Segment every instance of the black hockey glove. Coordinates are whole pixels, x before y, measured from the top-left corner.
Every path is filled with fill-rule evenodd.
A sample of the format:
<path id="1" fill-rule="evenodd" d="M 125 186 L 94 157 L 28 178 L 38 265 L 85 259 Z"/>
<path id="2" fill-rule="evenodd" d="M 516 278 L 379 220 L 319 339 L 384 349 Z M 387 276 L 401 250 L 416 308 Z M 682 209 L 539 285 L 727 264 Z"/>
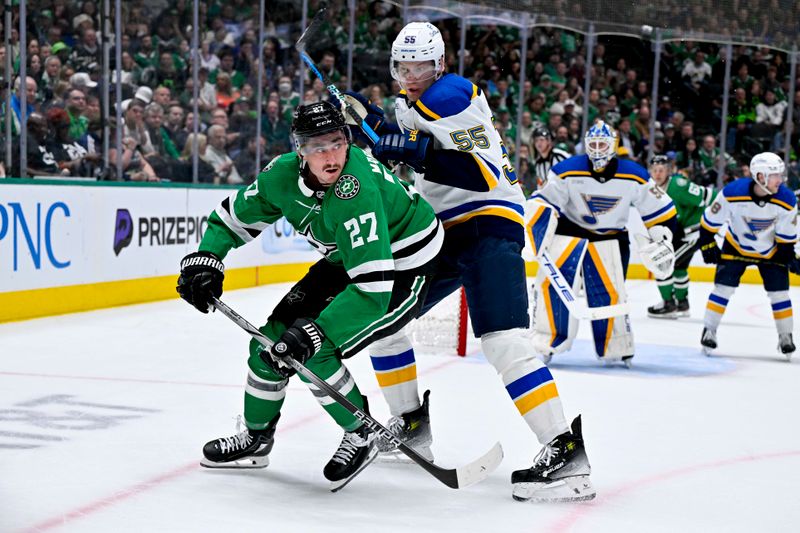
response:
<path id="1" fill-rule="evenodd" d="M 176 289 L 180 296 L 203 313 L 208 313 L 212 296 L 219 298 L 223 291 L 224 266 L 221 260 L 213 253 L 200 251 L 188 255 L 181 260 L 181 270 Z"/>
<path id="2" fill-rule="evenodd" d="M 718 264 L 721 258 L 721 253 L 716 241 L 712 240 L 711 242 L 704 244 L 700 247 L 704 262 L 708 264 Z"/>
<path id="3" fill-rule="evenodd" d="M 795 256 L 789 264 L 789 271 L 794 274 L 799 275 L 800 275 L 800 257 L 796 256 Z"/>
<path id="4" fill-rule="evenodd" d="M 373 156 L 389 167 L 391 161 L 404 163 L 417 172 L 424 173 L 426 169 L 425 163 L 429 146 L 431 142 L 431 136 L 415 129 L 401 133 L 395 133 L 384 135 L 372 149 Z"/>
<path id="5" fill-rule="evenodd" d="M 296 320 L 280 337 L 273 346 L 271 352 L 272 357 L 279 360 L 290 357 L 303 364 L 320 350 L 325 336 L 317 324 L 311 320 L 302 318 Z M 262 351 L 261 356 L 265 363 L 274 368 L 274 364 L 270 360 L 270 355 Z"/>

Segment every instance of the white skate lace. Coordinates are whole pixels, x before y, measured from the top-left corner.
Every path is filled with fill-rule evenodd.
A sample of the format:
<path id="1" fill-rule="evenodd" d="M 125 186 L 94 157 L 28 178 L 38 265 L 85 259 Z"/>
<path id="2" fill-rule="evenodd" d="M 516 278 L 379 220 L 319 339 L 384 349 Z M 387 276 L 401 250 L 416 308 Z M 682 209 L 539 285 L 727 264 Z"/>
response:
<path id="1" fill-rule="evenodd" d="M 544 447 L 534 459 L 534 468 L 535 468 L 543 464 L 546 466 L 549 466 L 552 460 L 557 457 L 559 453 L 558 449 L 548 444 L 544 446 Z"/>
<path id="2" fill-rule="evenodd" d="M 332 461 L 342 464 L 347 464 L 352 458 L 358 450 L 360 448 L 366 445 L 366 440 L 353 432 L 346 432 L 338 450 L 334 454 Z"/>
<path id="3" fill-rule="evenodd" d="M 237 417 L 236 431 L 239 432 L 233 436 L 219 439 L 220 448 L 221 452 L 225 453 L 229 451 L 234 451 L 245 448 L 250 445 L 253 439 L 246 427 L 242 418 L 241 415 Z"/>

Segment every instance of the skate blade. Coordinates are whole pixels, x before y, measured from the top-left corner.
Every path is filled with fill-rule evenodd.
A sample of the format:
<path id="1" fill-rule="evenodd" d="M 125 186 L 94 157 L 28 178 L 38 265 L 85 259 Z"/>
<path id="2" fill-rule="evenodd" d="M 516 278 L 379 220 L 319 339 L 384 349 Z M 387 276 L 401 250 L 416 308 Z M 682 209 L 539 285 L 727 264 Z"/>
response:
<path id="1" fill-rule="evenodd" d="M 397 449 L 396 448 L 386 451 L 381 450 L 375 461 L 378 464 L 414 464 L 414 461 Z M 419 454 L 428 461 L 432 463 L 434 462 L 434 457 L 429 447 L 411 447 Z"/>
<path id="2" fill-rule="evenodd" d="M 709 347 L 702 347 L 702 352 L 705 356 L 710 357 L 713 355 L 712 353 L 714 349 Z"/>
<path id="3" fill-rule="evenodd" d="M 568 477 L 552 483 L 518 483 L 513 485 L 512 498 L 517 501 L 536 503 L 561 503 L 587 501 L 596 498 L 596 491 L 592 485 L 588 475 Z"/>
<path id="4" fill-rule="evenodd" d="M 211 461 L 205 458 L 201 459 L 200 465 L 207 468 L 218 469 L 255 469 L 266 468 L 269 464 L 269 459 L 267 455 L 263 457 L 247 458 L 221 463 Z"/>
<path id="5" fill-rule="evenodd" d="M 686 318 L 691 317 L 691 315 L 690 311 L 683 311 L 678 313 L 676 317 L 677 318 Z"/>
<path id="6" fill-rule="evenodd" d="M 680 315 L 676 313 L 664 314 L 657 314 L 659 315 L 648 313 L 648 317 L 650 318 L 657 319 L 666 319 L 673 320 L 677 319 Z"/>
<path id="7" fill-rule="evenodd" d="M 374 461 L 378 454 L 377 446 L 374 446 L 370 452 L 370 453 L 360 468 L 348 477 L 337 481 L 331 481 L 330 488 L 331 492 L 337 492 L 343 488 L 368 466 Z"/>

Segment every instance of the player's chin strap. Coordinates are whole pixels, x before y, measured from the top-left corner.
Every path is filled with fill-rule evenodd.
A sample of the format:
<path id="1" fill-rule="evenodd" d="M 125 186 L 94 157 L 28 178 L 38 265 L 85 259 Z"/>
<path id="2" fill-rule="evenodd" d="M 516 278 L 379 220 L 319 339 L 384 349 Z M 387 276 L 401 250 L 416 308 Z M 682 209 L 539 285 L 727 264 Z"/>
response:
<path id="1" fill-rule="evenodd" d="M 399 450 L 441 482 L 451 488 L 457 489 L 466 487 L 481 481 L 486 478 L 497 468 L 503 457 L 502 445 L 498 442 L 485 454 L 469 464 L 453 469 L 445 469 L 428 461 L 367 413 L 356 406 L 329 384 L 300 363 L 290 357 L 282 360 L 287 363 L 299 374 L 307 379 L 361 421 L 373 432 L 396 445 Z M 266 349 L 270 350 L 274 343 L 243 317 L 217 298 L 212 298 L 211 305 L 248 333 Z"/>

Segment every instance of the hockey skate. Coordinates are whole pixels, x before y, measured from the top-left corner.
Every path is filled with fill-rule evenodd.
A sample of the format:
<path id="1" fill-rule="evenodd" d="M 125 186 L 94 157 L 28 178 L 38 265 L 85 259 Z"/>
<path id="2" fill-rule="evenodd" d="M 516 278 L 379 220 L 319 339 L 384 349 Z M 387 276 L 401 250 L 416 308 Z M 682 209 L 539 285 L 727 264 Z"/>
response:
<path id="1" fill-rule="evenodd" d="M 701 340 L 702 349 L 703 353 L 707 356 L 711 356 L 711 351 L 717 348 L 717 342 L 716 331 L 704 328 L 702 333 Z"/>
<path id="2" fill-rule="evenodd" d="M 431 450 L 432 440 L 429 412 L 429 397 L 430 391 L 426 391 L 423 395 L 423 401 L 421 406 L 413 411 L 404 414 L 399 417 L 392 417 L 387 424 L 388 429 L 427 460 L 433 462 L 434 458 Z M 377 462 L 386 463 L 407 463 L 411 461 L 392 442 L 380 436 L 377 441 L 377 446 L 380 452 Z"/>
<path id="3" fill-rule="evenodd" d="M 325 477 L 331 482 L 330 490 L 336 492 L 345 486 L 375 459 L 378 453 L 375 436 L 365 425 L 363 425 L 354 431 L 345 433 L 339 447 L 325 467 L 323 472 Z"/>
<path id="4" fill-rule="evenodd" d="M 677 307 L 676 312 L 678 313 L 675 315 L 679 318 L 686 317 L 690 317 L 690 307 L 688 299 L 677 300 L 676 305 Z"/>
<path id="5" fill-rule="evenodd" d="M 280 412 L 268 425 L 264 430 L 250 430 L 245 427 L 243 431 L 239 431 L 244 425 L 241 415 L 237 420 L 237 435 L 221 438 L 208 442 L 203 449 L 204 458 L 200 462 L 202 466 L 210 468 L 266 468 L 269 464 L 268 456 L 273 446 L 276 425 L 280 417 Z"/>
<path id="6" fill-rule="evenodd" d="M 533 466 L 529 469 L 514 471 L 512 475 L 512 496 L 516 501 L 553 502 L 587 501 L 594 498 L 596 493 L 589 478 L 591 470 L 586 453 L 582 436 L 581 419 L 580 415 L 572 422 L 571 431 L 558 436 L 546 445 L 536 457 Z"/>
<path id="7" fill-rule="evenodd" d="M 790 361 L 792 356 L 796 349 L 791 333 L 785 333 L 783 334 L 779 334 L 779 343 L 778 347 L 781 353 Z"/>
<path id="8" fill-rule="evenodd" d="M 649 317 L 663 319 L 674 319 L 678 317 L 677 306 L 674 300 L 670 299 L 671 300 L 663 300 L 658 304 L 648 307 L 647 311 Z"/>

